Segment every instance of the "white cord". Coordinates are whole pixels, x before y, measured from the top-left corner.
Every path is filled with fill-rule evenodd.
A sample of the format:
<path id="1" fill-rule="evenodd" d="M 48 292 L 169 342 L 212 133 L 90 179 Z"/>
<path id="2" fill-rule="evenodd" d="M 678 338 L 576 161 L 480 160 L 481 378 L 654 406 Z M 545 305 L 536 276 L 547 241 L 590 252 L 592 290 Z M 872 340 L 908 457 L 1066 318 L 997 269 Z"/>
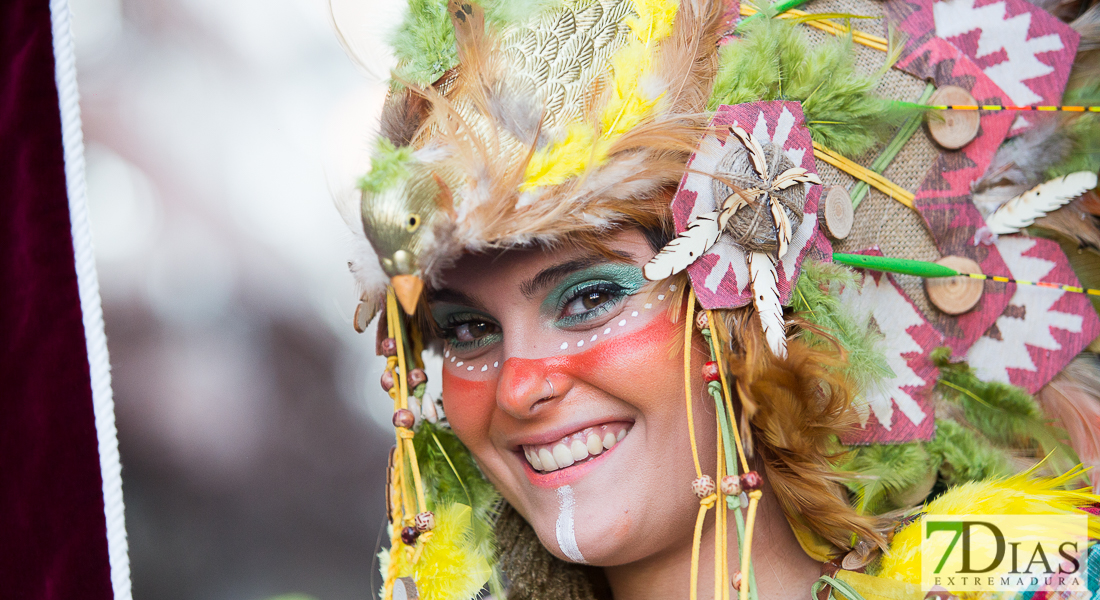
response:
<path id="1" fill-rule="evenodd" d="M 74 48 L 71 27 L 71 14 L 68 0 L 50 0 L 55 68 L 55 77 L 59 98 L 64 158 L 76 271 L 90 371 L 91 386 L 101 472 L 111 578 L 115 600 L 132 600 L 128 547 L 125 528 L 120 464 L 109 361 L 88 211 L 85 180 L 85 163 Z"/>

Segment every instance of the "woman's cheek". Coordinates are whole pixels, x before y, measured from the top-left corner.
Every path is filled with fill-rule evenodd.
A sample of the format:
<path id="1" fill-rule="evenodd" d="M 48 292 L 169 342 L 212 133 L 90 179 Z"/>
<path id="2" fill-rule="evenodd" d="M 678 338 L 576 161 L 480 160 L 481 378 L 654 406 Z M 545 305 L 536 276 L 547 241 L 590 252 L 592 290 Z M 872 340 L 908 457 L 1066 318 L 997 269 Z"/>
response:
<path id="1" fill-rule="evenodd" d="M 495 380 L 470 380 L 453 373 L 450 369 L 444 368 L 442 376 L 443 400 L 444 410 L 448 421 L 454 431 L 467 446 L 471 446 L 472 436 L 483 435 L 487 438 L 488 428 L 494 406 Z"/>

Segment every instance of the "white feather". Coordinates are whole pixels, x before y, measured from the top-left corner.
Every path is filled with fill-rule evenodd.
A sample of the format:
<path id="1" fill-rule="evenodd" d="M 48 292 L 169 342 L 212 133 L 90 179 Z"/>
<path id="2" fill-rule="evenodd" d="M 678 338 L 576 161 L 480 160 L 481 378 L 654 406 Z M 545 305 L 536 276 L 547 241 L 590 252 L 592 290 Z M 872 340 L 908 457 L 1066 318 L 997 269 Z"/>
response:
<path id="1" fill-rule="evenodd" d="M 684 231 L 666 245 L 643 269 L 644 276 L 649 280 L 656 281 L 664 279 L 682 271 L 704 254 L 717 240 L 721 232 L 717 221 L 718 211 L 713 211 L 697 216 Z"/>
<path id="2" fill-rule="evenodd" d="M 987 219 L 987 224 L 993 233 L 1000 234 L 1014 233 L 1034 223 L 1035 219 L 1061 207 L 1091 189 L 1097 187 L 1098 179 L 1096 173 L 1082 171 L 1054 179 L 1039 185 L 1024 193 L 1009 200 Z"/>
<path id="3" fill-rule="evenodd" d="M 754 168 L 758 176 L 762 179 L 767 179 L 766 168 L 766 158 L 762 147 L 756 138 L 737 125 L 731 125 L 730 132 L 737 137 L 747 150 Z"/>
<path id="4" fill-rule="evenodd" d="M 776 235 L 778 246 L 777 257 L 782 257 L 786 254 L 792 235 L 792 226 L 785 212 L 780 204 L 773 198 L 770 203 L 771 211 L 776 228 Z"/>
<path id="5" fill-rule="evenodd" d="M 774 260 L 768 253 L 752 252 L 749 256 L 749 265 L 754 305 L 761 323 L 765 337 L 772 352 L 776 356 L 782 358 L 787 357 L 785 326 L 782 303 L 780 301 L 778 287 L 778 276 Z"/>
<path id="6" fill-rule="evenodd" d="M 725 229 L 728 222 L 737 211 L 742 208 L 750 205 L 751 202 L 755 202 L 758 197 L 764 193 L 764 192 L 756 188 L 752 188 L 747 190 L 736 191 L 728 196 L 723 203 L 719 217 L 718 222 L 720 229 Z"/>
<path id="7" fill-rule="evenodd" d="M 781 190 L 792 186 L 797 183 L 808 183 L 821 185 L 823 183 L 816 174 L 807 172 L 806 169 L 799 167 L 793 167 L 778 175 L 775 179 L 772 186 L 773 190 Z"/>

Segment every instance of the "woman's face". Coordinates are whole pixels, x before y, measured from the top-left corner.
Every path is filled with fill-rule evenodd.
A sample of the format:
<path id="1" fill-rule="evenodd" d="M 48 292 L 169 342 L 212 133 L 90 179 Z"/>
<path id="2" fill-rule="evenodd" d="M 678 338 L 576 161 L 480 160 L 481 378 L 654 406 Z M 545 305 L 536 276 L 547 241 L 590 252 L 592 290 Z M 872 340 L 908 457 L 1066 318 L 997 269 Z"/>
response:
<path id="1" fill-rule="evenodd" d="M 498 490 L 531 524 L 545 546 L 562 559 L 602 566 L 628 564 L 689 543 L 699 501 L 689 489 L 695 474 L 684 410 L 683 317 L 672 323 L 668 304 L 680 296 L 666 283 L 646 282 L 640 268 L 655 254 L 639 231 L 626 231 L 613 238 L 609 247 L 624 260 L 616 261 L 578 249 L 515 251 L 489 256 L 467 256 L 446 273 L 446 284 L 430 294 L 432 315 L 445 334 L 443 394 L 448 421 Z M 704 347 L 694 344 L 692 367 L 697 435 L 705 471 L 713 471 L 715 439 L 713 410 L 705 407 L 699 368 L 706 359 Z"/>

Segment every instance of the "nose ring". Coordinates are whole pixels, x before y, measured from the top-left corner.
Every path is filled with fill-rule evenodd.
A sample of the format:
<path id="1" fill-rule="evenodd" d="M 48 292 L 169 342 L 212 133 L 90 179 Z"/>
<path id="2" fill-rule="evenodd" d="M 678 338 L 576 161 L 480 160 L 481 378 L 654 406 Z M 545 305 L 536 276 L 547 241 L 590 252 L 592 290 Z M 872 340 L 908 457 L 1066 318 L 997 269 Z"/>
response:
<path id="1" fill-rule="evenodd" d="M 551 390 L 549 394 L 542 399 L 547 400 L 553 398 L 556 394 L 554 386 L 552 382 L 549 378 L 546 378 L 546 381 L 549 385 Z"/>

